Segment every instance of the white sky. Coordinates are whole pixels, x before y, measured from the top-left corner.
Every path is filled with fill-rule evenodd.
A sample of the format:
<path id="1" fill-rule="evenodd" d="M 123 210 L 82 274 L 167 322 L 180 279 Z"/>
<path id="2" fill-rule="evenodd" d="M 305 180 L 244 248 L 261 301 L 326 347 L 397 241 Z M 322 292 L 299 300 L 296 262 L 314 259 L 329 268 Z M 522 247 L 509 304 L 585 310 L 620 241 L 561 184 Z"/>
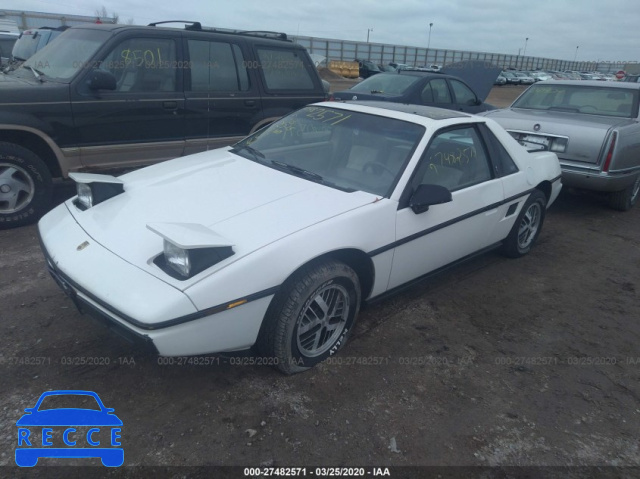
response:
<path id="1" fill-rule="evenodd" d="M 237 29 L 282 31 L 289 34 L 366 41 L 368 29 L 374 29 L 370 33 L 370 42 L 426 47 L 429 40 L 429 24 L 432 23 L 430 47 L 435 48 L 514 54 L 523 53 L 526 45 L 526 55 L 572 60 L 577 56 L 577 61 L 640 61 L 640 2 L 636 0 L 366 0 L 242 0 L 226 1 L 204 0 L 101 0 L 94 1 L 60 0 L 3 0 L 0 9 L 91 15 L 103 6 L 119 15 L 121 23 L 132 18 L 136 24 L 175 19 L 200 21 L 203 25 Z"/>

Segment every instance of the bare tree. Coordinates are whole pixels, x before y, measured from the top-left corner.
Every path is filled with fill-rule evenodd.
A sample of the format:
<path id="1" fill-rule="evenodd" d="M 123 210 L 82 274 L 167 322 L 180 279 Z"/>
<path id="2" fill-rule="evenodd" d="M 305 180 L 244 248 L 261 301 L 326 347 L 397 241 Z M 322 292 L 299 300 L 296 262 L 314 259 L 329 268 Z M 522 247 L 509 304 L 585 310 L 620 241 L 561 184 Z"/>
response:
<path id="1" fill-rule="evenodd" d="M 107 19 L 111 21 L 116 25 L 119 21 L 119 14 L 113 11 L 110 15 L 104 5 L 103 6 L 95 11 L 96 16 L 101 20 L 103 19 Z"/>

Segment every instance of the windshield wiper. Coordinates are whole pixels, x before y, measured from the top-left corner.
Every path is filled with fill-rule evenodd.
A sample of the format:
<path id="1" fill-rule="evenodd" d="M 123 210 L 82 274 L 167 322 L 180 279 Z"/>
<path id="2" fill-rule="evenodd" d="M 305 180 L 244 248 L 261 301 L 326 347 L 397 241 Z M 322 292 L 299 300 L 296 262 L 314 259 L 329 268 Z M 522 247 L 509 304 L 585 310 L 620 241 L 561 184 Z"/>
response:
<path id="1" fill-rule="evenodd" d="M 31 66 L 27 66 L 26 68 L 29 68 L 32 72 L 37 80 L 41 82 L 45 82 L 44 81 L 41 76 L 45 74 L 37 70 Z"/>
<path id="2" fill-rule="evenodd" d="M 292 172 L 298 175 L 306 177 L 315 181 L 322 182 L 324 181 L 324 178 L 320 175 L 314 172 L 283 162 L 276 160 L 271 160 L 272 164 L 282 168 L 287 169 Z"/>
<path id="3" fill-rule="evenodd" d="M 379 90 L 371 90 L 370 93 L 373 94 L 377 94 L 384 93 L 383 91 Z"/>
<path id="4" fill-rule="evenodd" d="M 234 147 L 233 150 L 237 152 L 244 150 L 245 150 L 250 153 L 253 157 L 255 161 L 261 162 L 265 159 L 265 155 L 261 152 L 247 145 L 245 145 L 238 147 Z"/>

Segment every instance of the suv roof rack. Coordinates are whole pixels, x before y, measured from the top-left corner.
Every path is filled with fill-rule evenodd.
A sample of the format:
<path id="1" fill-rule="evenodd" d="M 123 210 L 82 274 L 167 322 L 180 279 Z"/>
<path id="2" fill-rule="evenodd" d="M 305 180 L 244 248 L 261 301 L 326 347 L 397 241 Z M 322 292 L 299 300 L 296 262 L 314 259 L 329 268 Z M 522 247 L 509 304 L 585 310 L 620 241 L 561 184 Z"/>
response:
<path id="1" fill-rule="evenodd" d="M 285 41 L 290 41 L 285 33 L 270 31 L 247 31 L 221 28 L 207 27 L 203 27 L 201 22 L 180 20 L 172 20 L 170 21 L 164 21 L 151 23 L 147 26 L 156 26 L 169 23 L 185 23 L 185 30 L 196 31 L 200 31 L 215 32 L 229 34 L 254 36 L 266 38 L 270 38 Z"/>

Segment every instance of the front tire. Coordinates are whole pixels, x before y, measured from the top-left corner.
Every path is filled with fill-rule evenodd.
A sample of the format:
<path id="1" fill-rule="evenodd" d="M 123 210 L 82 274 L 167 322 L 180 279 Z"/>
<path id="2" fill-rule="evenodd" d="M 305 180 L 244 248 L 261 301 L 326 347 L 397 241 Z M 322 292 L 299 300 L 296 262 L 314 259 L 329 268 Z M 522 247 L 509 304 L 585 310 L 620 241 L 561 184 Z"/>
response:
<path id="1" fill-rule="evenodd" d="M 547 201 L 546 196 L 540 190 L 534 190 L 527 200 L 509 234 L 503 242 L 503 252 L 507 257 L 516 258 L 526 255 L 531 249 L 540 234 L 544 220 Z"/>
<path id="2" fill-rule="evenodd" d="M 51 203 L 52 191 L 52 181 L 50 172 L 42 160 L 30 150 L 11 143 L 0 142 L 0 229 L 6 229 L 12 227 L 25 225 L 37 221 L 47 210 Z"/>
<path id="3" fill-rule="evenodd" d="M 611 193 L 609 199 L 609 206 L 614 209 L 621 211 L 628 211 L 635 205 L 640 195 L 640 176 L 639 174 L 634 183 L 625 189 L 621 191 Z"/>
<path id="4" fill-rule="evenodd" d="M 335 353 L 345 344 L 359 310 L 361 295 L 360 284 L 357 274 L 349 267 L 343 263 L 331 260 L 306 266 L 296 273 L 283 285 L 283 289 L 277 294 L 269 308 L 258 341 L 258 348 L 264 356 L 271 358 L 278 369 L 285 374 L 292 374 L 304 371 L 314 366 Z"/>

